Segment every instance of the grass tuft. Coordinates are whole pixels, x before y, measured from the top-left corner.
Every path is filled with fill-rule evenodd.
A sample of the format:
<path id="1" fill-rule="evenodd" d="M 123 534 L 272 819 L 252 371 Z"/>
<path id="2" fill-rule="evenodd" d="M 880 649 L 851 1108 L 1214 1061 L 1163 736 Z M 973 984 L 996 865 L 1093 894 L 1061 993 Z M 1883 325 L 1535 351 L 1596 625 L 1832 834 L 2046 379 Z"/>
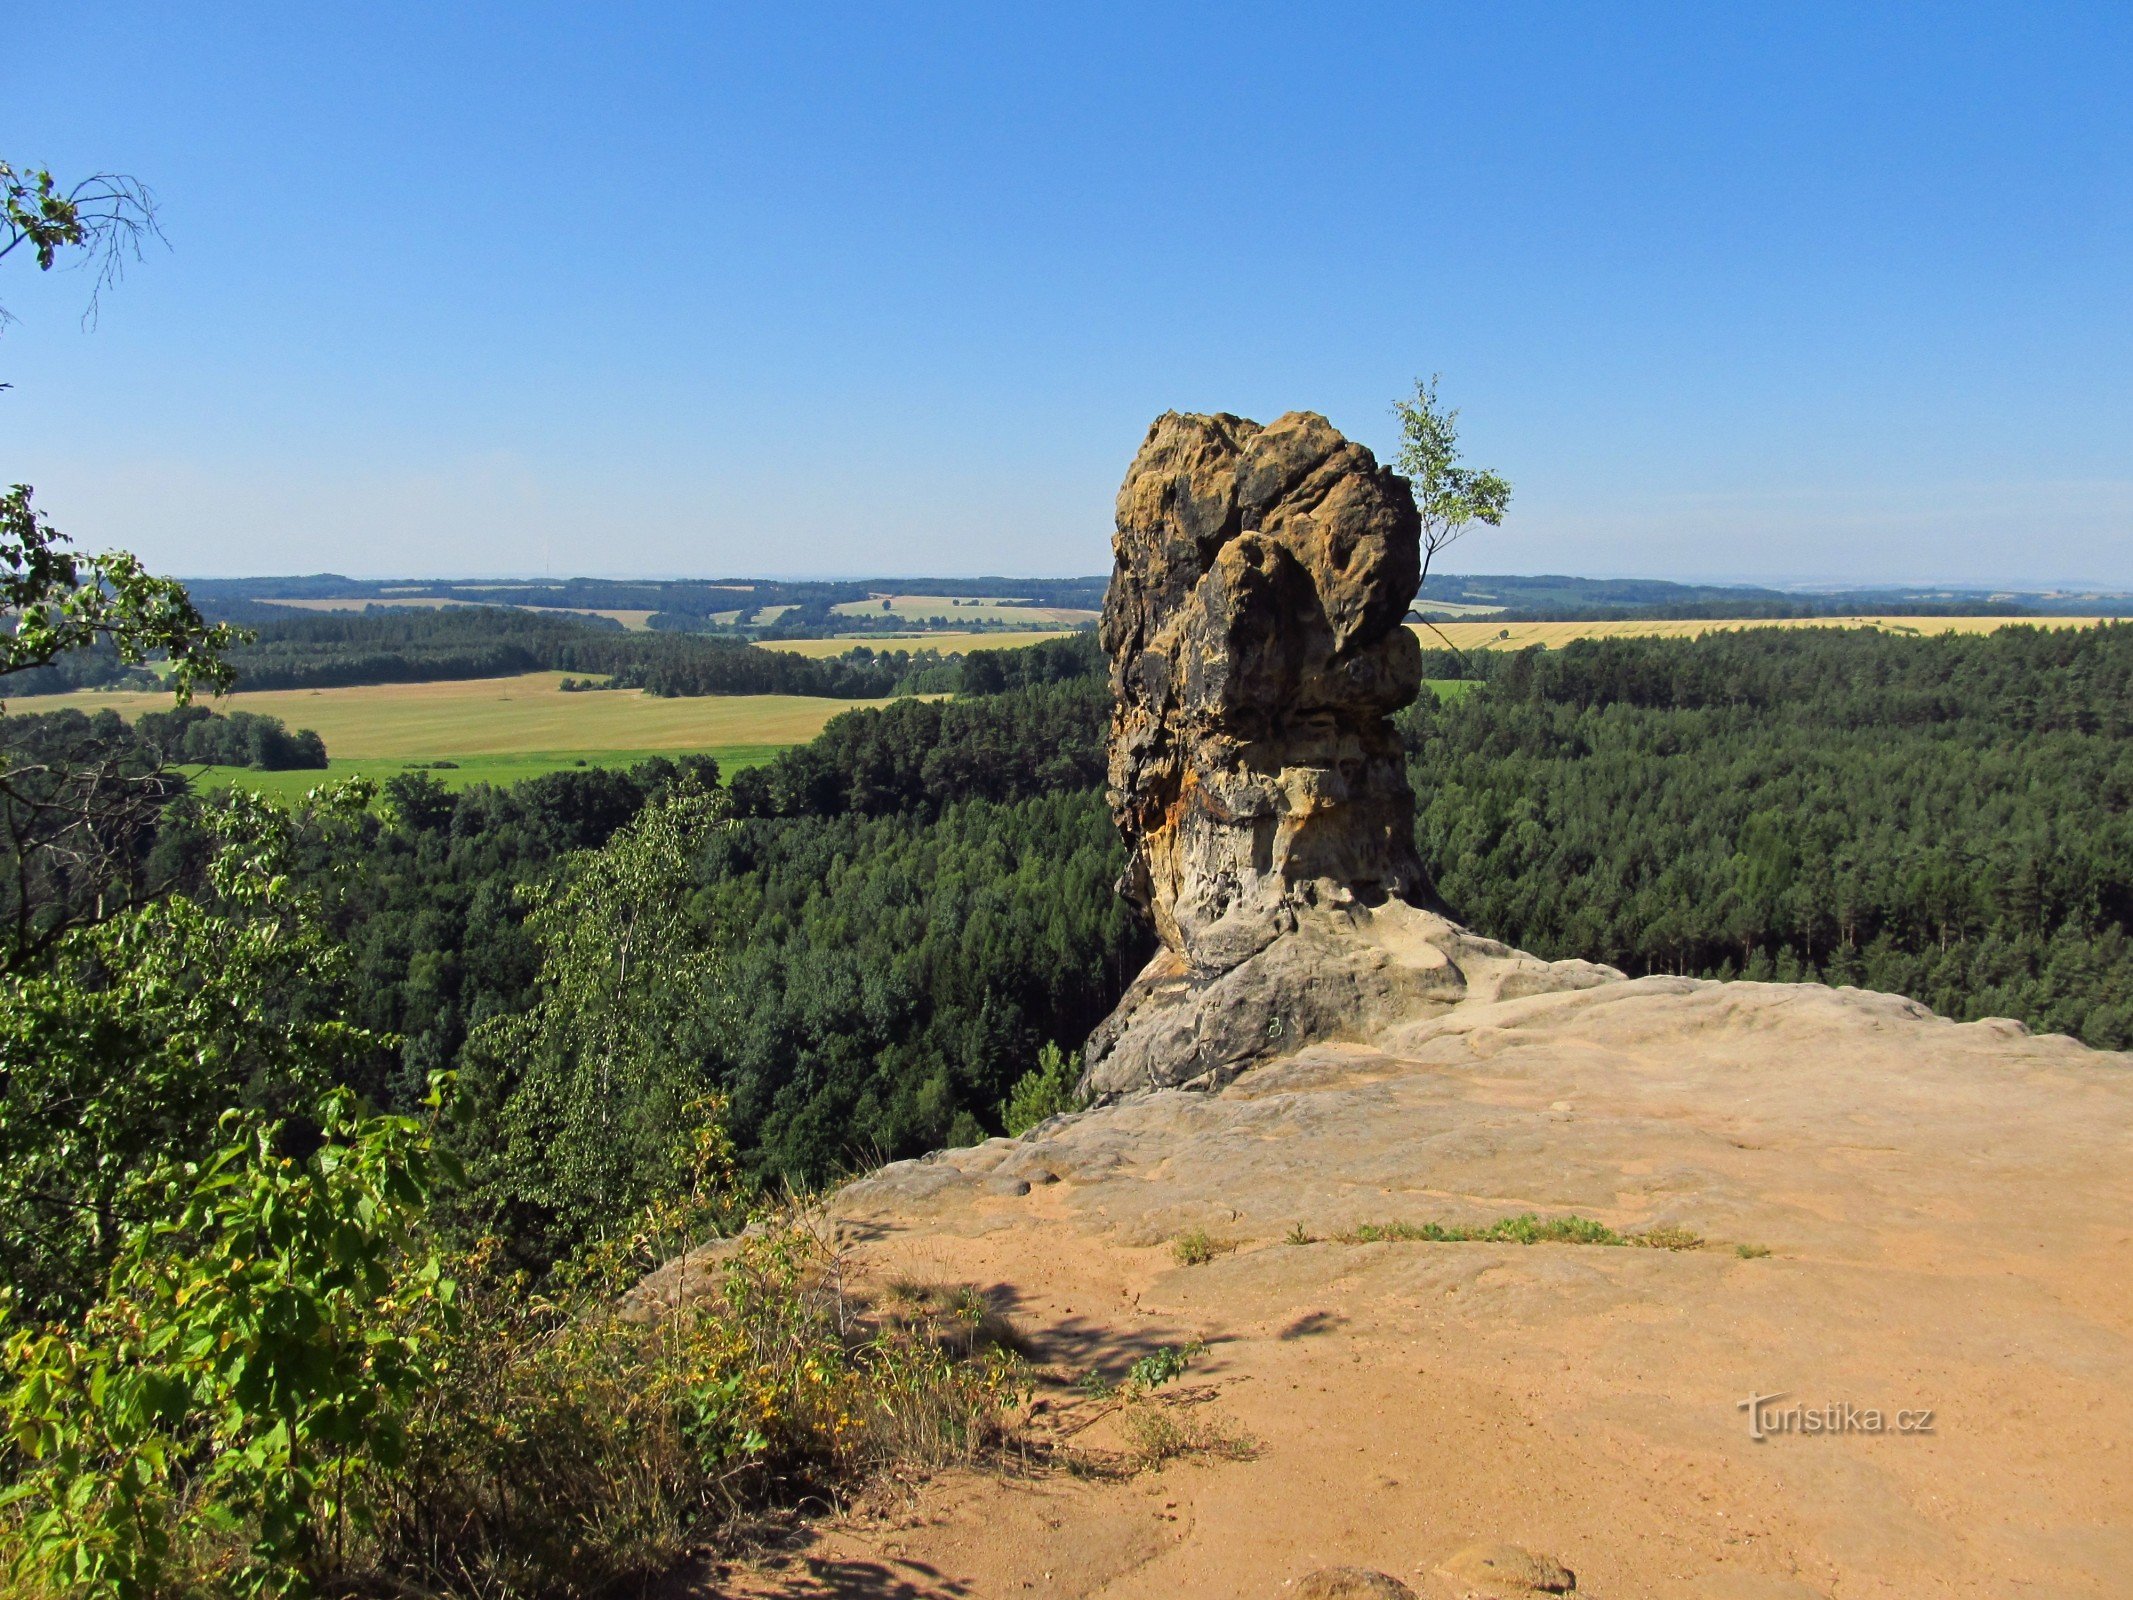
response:
<path id="1" fill-rule="evenodd" d="M 1218 1256 L 1236 1250 L 1235 1242 L 1216 1239 L 1200 1228 L 1194 1228 L 1180 1235 L 1173 1241 L 1172 1252 L 1175 1260 L 1182 1266 L 1195 1266 L 1208 1263 Z"/>
<path id="2" fill-rule="evenodd" d="M 1436 1223 L 1413 1224 L 1402 1221 L 1381 1224 L 1366 1223 L 1336 1236 L 1343 1244 L 1368 1244 L 1384 1242 L 1562 1244 L 1652 1248 L 1676 1251 L 1699 1249 L 1705 1241 L 1690 1229 L 1670 1224 L 1625 1234 L 1592 1219 L 1571 1215 L 1547 1219 L 1525 1212 L 1480 1226 Z"/>
<path id="3" fill-rule="evenodd" d="M 1123 1430 L 1138 1468 L 1157 1471 L 1170 1462 L 1185 1459 L 1249 1460 L 1257 1453 L 1258 1443 L 1248 1434 L 1232 1428 L 1217 1418 L 1197 1416 L 1184 1409 L 1157 1404 L 1132 1407 L 1123 1418 Z"/>

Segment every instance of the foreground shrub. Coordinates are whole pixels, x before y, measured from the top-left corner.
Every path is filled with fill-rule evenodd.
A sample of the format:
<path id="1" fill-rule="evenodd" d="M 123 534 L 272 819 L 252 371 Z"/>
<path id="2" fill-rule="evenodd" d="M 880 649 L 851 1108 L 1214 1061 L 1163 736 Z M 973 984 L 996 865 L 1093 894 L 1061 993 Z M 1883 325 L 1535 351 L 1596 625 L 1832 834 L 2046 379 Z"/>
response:
<path id="1" fill-rule="evenodd" d="M 391 1471 L 403 1462 L 415 1395 L 431 1380 L 448 1324 L 452 1289 L 435 1256 L 411 1248 L 409 1230 L 432 1179 L 435 1159 L 414 1120 L 358 1115 L 352 1094 L 338 1089 L 318 1108 L 318 1149 L 302 1163 L 282 1154 L 283 1127 L 226 1117 L 234 1141 L 170 1178 L 159 1218 L 134 1230 L 113 1270 L 108 1293 L 76 1327 L 17 1328 L 6 1341 L 7 1488 L 0 1495 L 0 1552 L 11 1580 L 31 1593 L 139 1598 L 180 1591 L 207 1573 L 225 1593 L 302 1594 L 339 1569 L 371 1525 Z"/>
<path id="2" fill-rule="evenodd" d="M 999 1111 L 1008 1137 L 1017 1137 L 1051 1117 L 1083 1110 L 1089 1102 L 1077 1089 L 1083 1068 L 1080 1052 L 1064 1055 L 1056 1043 L 1048 1042 L 1041 1047 L 1036 1067 L 1017 1080 Z"/>
<path id="3" fill-rule="evenodd" d="M 847 1295 L 838 1254 L 808 1228 L 787 1219 L 734 1247 L 717 1294 L 647 1312 L 614 1297 L 623 1274 L 595 1268 L 565 1295 L 531 1295 L 517 1276 L 497 1277 L 470 1295 L 458 1360 L 422 1405 L 399 1513 L 385 1530 L 376 1560 L 399 1577 L 451 1593 L 573 1597 L 604 1593 L 666 1571 L 690 1550 L 715 1543 L 754 1511 L 828 1494 L 888 1464 L 930 1466 L 971 1458 L 993 1440 L 1024 1379 L 1013 1355 L 981 1334 L 982 1317 L 960 1307 L 881 1314 Z"/>
<path id="4" fill-rule="evenodd" d="M 77 1329 L 17 1330 L 9 1341 L 0 1548 L 17 1593 L 137 1600 L 208 1594 L 298 1596 L 357 1590 L 574 1600 L 640 1584 L 736 1531 L 753 1512 L 835 1493 L 888 1466 L 930 1467 L 973 1458 L 995 1441 L 1026 1380 L 1002 1324 L 977 1293 L 875 1306 L 848 1292 L 843 1258 L 814 1231 L 787 1217 L 731 1246 L 716 1292 L 647 1310 L 619 1293 L 675 1245 L 678 1225 L 714 1214 L 707 1197 L 644 1217 L 644 1228 L 590 1250 L 542 1283 L 506 1267 L 492 1242 L 446 1265 L 412 1233 L 436 1158 L 426 1129 L 406 1119 L 360 1117 L 343 1091 L 321 1108 L 322 1146 L 304 1163 L 277 1153 L 281 1130 L 262 1127 L 186 1177 L 178 1219 L 144 1228 L 114 1273 L 111 1291 Z"/>

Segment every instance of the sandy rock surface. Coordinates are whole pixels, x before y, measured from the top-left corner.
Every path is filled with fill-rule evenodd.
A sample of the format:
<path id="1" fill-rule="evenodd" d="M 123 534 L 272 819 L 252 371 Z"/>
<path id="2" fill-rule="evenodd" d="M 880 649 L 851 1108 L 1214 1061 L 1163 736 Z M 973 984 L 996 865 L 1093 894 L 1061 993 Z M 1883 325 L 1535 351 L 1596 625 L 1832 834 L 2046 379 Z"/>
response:
<path id="1" fill-rule="evenodd" d="M 2002 1023 L 1950 1024 L 1909 1001 L 1851 990 L 1655 978 L 1456 1004 L 1360 1044 L 1323 1044 L 1254 1068 L 1216 1094 L 1160 1091 L 977 1147 L 893 1166 L 842 1191 L 835 1210 L 858 1273 L 983 1289 L 1060 1379 L 1197 1339 L 1206 1345 L 1173 1393 L 1216 1436 L 1253 1445 L 1108 1478 L 1057 1469 L 952 1474 L 816 1530 L 790 1561 L 722 1576 L 720 1592 L 747 1595 L 1278 1597 L 1325 1567 L 1384 1572 L 1426 1597 L 1486 1592 L 1461 1559 L 1510 1546 L 1575 1575 L 1576 1595 L 1716 1600 L 2133 1595 L 2133 1075 L 2127 1059 Z M 1691 1229 L 1701 1248 L 1340 1241 L 1366 1224 L 1483 1224 L 1521 1212 L 1592 1217 L 1618 1230 Z M 1066 1434 L 1087 1406 L 1061 1382 L 1032 1426 Z M 1211 1260 L 1180 1266 L 1172 1244 L 1197 1229 L 1216 1247 Z M 1840 1425 L 1807 1433 L 1802 1406 Z"/>

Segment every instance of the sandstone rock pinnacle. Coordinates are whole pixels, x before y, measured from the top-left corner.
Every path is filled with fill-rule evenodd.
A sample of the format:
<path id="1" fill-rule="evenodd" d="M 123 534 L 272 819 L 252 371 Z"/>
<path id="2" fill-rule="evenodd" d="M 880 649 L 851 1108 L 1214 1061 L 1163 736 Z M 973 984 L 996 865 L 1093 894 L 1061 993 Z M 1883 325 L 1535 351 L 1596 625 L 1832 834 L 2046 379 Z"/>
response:
<path id="1" fill-rule="evenodd" d="M 1419 523 L 1407 483 L 1314 413 L 1289 413 L 1265 428 L 1237 417 L 1166 414 L 1152 426 L 1117 499 L 1116 565 L 1105 607 L 1101 640 L 1112 658 L 1111 809 L 1132 853 L 1124 890 L 1152 915 L 1161 941 L 1200 972 L 1232 965 L 1272 935 L 1283 905 L 1423 896 L 1423 872 L 1412 843 L 1413 803 L 1390 713 L 1412 700 L 1422 679 L 1419 643 L 1402 624 L 1419 582 Z"/>
<path id="2" fill-rule="evenodd" d="M 1130 854 L 1120 890 L 1151 917 L 1162 948 L 1088 1043 L 1086 1087 L 1099 1094 L 1184 1084 L 1215 1087 L 1257 1060 L 1330 1037 L 1353 1036 L 1464 996 L 1473 960 L 1514 981 L 1568 987 L 1585 978 L 1467 935 L 1437 914 L 1413 840 L 1414 802 L 1392 713 L 1413 700 L 1421 681 L 1420 645 L 1403 622 L 1420 580 L 1419 522 L 1408 484 L 1312 412 L 1292 412 L 1265 426 L 1235 416 L 1166 413 L 1152 425 L 1117 497 L 1114 570 L 1101 623 L 1114 697 L 1109 752 L 1109 802 Z"/>

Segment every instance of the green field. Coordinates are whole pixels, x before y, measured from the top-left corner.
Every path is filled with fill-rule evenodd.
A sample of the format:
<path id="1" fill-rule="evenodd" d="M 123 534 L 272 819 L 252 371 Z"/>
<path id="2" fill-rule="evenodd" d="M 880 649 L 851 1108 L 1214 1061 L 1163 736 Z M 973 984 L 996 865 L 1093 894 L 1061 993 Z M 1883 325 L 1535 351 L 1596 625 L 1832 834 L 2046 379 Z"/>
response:
<path id="1" fill-rule="evenodd" d="M 636 690 L 563 693 L 560 673 L 361 687 L 239 693 L 211 703 L 217 709 L 279 716 L 290 728 L 314 728 L 327 744 L 333 776 L 357 772 L 381 778 L 419 763 L 449 760 L 458 764 L 434 774 L 452 788 L 479 782 L 505 783 L 574 765 L 627 766 L 656 754 L 709 753 L 730 771 L 762 763 L 784 748 L 811 740 L 831 718 L 850 708 L 888 703 L 789 695 L 658 697 Z M 167 694 L 90 691 L 13 702 L 16 711 L 115 710 L 125 717 L 170 708 Z M 239 782 L 266 792 L 300 794 L 323 775 L 210 768 L 205 783 Z"/>
<path id="2" fill-rule="evenodd" d="M 425 771 L 454 792 L 478 784 L 507 786 L 555 771 L 591 767 L 627 767 L 652 757 L 696 753 L 714 757 L 725 775 L 765 764 L 788 745 L 759 744 L 712 747 L 688 753 L 671 750 L 534 752 L 506 755 L 467 755 L 440 769 L 429 762 L 383 758 L 329 759 L 329 770 L 262 771 L 244 768 L 214 766 L 183 768 L 199 788 L 213 790 L 238 785 L 282 801 L 297 799 L 319 784 L 356 775 L 380 781 L 405 771 Z"/>
<path id="3" fill-rule="evenodd" d="M 327 744 L 330 770 L 266 772 L 224 766 L 192 769 L 203 788 L 241 785 L 276 797 L 298 797 L 324 780 L 358 774 L 380 780 L 404 771 L 426 769 L 452 790 L 483 783 L 501 785 L 573 767 L 626 767 L 657 755 L 708 754 L 728 773 L 765 763 L 782 750 L 814 738 L 831 718 L 846 710 L 890 702 L 773 695 L 661 698 L 636 690 L 563 693 L 560 672 L 509 677 L 315 690 L 281 690 L 234 694 L 211 704 L 222 711 L 250 711 L 279 717 L 292 728 L 315 728 Z M 168 695 L 88 690 L 12 702 L 15 711 L 114 710 L 127 717 L 170 708 Z M 1477 685 L 1463 680 L 1432 680 L 1427 687 L 1444 699 L 1470 692 Z M 813 653 L 823 646 L 849 646 L 862 641 L 796 641 Z"/>

